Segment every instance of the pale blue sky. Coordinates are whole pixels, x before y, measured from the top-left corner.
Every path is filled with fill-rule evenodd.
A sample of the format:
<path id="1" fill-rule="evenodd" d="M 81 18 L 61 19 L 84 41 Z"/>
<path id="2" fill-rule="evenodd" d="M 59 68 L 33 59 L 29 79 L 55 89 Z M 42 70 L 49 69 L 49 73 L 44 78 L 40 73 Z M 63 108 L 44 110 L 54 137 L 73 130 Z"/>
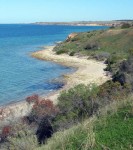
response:
<path id="1" fill-rule="evenodd" d="M 133 19 L 133 0 L 0 0 L 0 23 L 27 23 L 31 22 L 48 21 L 94 21 L 106 20 L 127 19 Z"/>

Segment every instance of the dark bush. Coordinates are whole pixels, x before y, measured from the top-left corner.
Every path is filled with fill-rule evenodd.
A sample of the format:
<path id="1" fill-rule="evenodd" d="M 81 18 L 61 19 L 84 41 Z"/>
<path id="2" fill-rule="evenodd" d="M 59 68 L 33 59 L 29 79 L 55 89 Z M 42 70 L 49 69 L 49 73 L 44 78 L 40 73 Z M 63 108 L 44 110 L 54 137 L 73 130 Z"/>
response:
<path id="1" fill-rule="evenodd" d="M 62 50 L 57 50 L 56 53 L 58 55 L 65 53 L 67 53 L 69 51 L 65 49 L 60 49 Z"/>
<path id="2" fill-rule="evenodd" d="M 69 56 L 74 56 L 75 52 L 73 51 L 71 52 L 70 52 Z"/>
<path id="3" fill-rule="evenodd" d="M 108 64 L 106 68 L 103 70 L 106 71 L 112 72 L 112 68 L 111 64 Z M 106 63 L 106 62 L 105 61 L 105 63 Z"/>
<path id="4" fill-rule="evenodd" d="M 132 26 L 128 23 L 123 23 L 121 26 L 122 29 L 129 28 Z"/>
<path id="5" fill-rule="evenodd" d="M 120 85 L 128 84 L 132 86 L 133 89 L 133 77 L 132 79 L 133 75 L 133 56 L 131 56 L 126 60 L 125 60 L 120 64 L 119 69 L 116 74 L 112 75 L 114 76 L 112 77 L 114 82 L 119 82 L 122 84 Z"/>
<path id="6" fill-rule="evenodd" d="M 106 64 L 113 64 L 117 62 L 117 56 L 113 55 L 112 55 L 106 60 Z"/>
<path id="7" fill-rule="evenodd" d="M 109 27 L 111 28 L 109 29 L 115 29 L 115 26 L 113 25 Z"/>
<path id="8" fill-rule="evenodd" d="M 129 74 L 133 74 L 133 56 L 131 56 L 126 60 L 125 60 L 121 63 L 120 68 L 119 66 L 120 71 L 125 72 Z"/>
<path id="9" fill-rule="evenodd" d="M 125 84 L 123 87 L 119 82 L 107 81 L 107 82 L 100 86 L 99 88 L 99 92 L 97 96 L 97 101 L 99 105 L 99 107 L 101 107 L 105 106 L 111 102 L 118 100 L 120 100 L 127 96 L 130 92 L 130 88 L 129 86 Z"/>
<path id="10" fill-rule="evenodd" d="M 118 70 L 120 61 L 122 61 L 120 56 L 116 55 L 117 54 L 113 54 L 109 56 L 110 57 L 106 59 L 105 64 L 107 64 L 107 67 L 103 70 L 108 71 L 109 71 L 113 74 Z"/>
<path id="11" fill-rule="evenodd" d="M 53 130 L 50 119 L 52 117 L 48 116 L 46 116 L 42 118 L 40 124 L 39 122 L 39 126 L 36 133 L 39 144 L 44 144 L 46 140 L 47 139 L 51 137 L 53 133 Z"/>
<path id="12" fill-rule="evenodd" d="M 94 57 L 96 60 L 102 61 L 109 58 L 110 56 L 110 54 L 106 52 L 100 52 L 102 53 L 95 54 Z"/>
<path id="13" fill-rule="evenodd" d="M 93 43 L 87 43 L 84 48 L 86 50 L 95 50 L 99 49 L 99 47 L 97 43 L 95 42 L 91 42 Z"/>
<path id="14" fill-rule="evenodd" d="M 126 78 L 124 74 L 124 73 L 117 72 L 114 76 L 113 74 L 113 80 L 114 82 L 118 82 L 122 85 L 124 85 L 126 82 Z"/>

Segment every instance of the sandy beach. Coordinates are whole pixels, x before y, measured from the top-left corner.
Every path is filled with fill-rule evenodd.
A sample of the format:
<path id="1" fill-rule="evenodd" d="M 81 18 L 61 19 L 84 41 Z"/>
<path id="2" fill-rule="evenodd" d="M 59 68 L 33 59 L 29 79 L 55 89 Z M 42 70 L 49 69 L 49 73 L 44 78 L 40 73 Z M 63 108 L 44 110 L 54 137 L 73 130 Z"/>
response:
<path id="1" fill-rule="evenodd" d="M 106 76 L 106 71 L 105 73 L 104 69 L 106 66 L 103 62 L 99 62 L 91 59 L 88 59 L 88 57 L 74 56 L 70 56 L 66 54 L 58 55 L 53 51 L 54 47 L 55 46 L 47 46 L 49 47 L 45 47 L 44 50 L 39 51 L 32 53 L 32 57 L 34 57 L 41 60 L 50 61 L 66 66 L 71 67 L 77 68 L 75 72 L 70 74 L 64 75 L 65 85 L 62 89 L 47 97 L 50 99 L 56 104 L 57 102 L 57 98 L 60 93 L 62 90 L 66 90 L 79 84 L 84 84 L 86 85 L 92 83 L 96 83 L 98 86 L 111 78 L 108 76 Z"/>
<path id="2" fill-rule="evenodd" d="M 58 103 L 57 99 L 59 95 L 62 90 L 67 90 L 72 87 L 79 84 L 84 84 L 86 85 L 92 83 L 96 83 L 98 86 L 111 78 L 108 76 L 106 76 L 106 71 L 105 73 L 103 69 L 107 66 L 102 62 L 100 62 L 90 59 L 87 58 L 89 57 L 74 56 L 70 56 L 66 54 L 58 55 L 57 56 L 53 50 L 54 46 L 47 46 L 49 47 L 45 47 L 44 50 L 38 51 L 31 54 L 31 56 L 38 59 L 47 61 L 51 61 L 65 66 L 72 67 L 76 68 L 76 71 L 70 74 L 67 74 L 63 75 L 65 83 L 65 85 L 61 90 L 57 90 L 56 92 L 51 93 L 46 96 L 43 97 L 51 100 L 55 103 L 53 104 L 57 104 Z M 31 110 L 31 106 L 27 103 L 23 101 L 24 102 L 20 102 L 9 105 L 4 107 L 0 107 L 0 121 L 2 121 L 4 122 L 12 118 L 18 118 L 18 117 L 26 115 Z"/>

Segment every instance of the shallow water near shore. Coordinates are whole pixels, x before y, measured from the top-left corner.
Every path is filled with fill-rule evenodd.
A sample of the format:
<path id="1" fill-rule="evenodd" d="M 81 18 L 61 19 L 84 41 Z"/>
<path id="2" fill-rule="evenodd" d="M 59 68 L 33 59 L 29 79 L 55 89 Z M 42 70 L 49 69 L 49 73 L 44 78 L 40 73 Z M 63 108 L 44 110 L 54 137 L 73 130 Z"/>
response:
<path id="1" fill-rule="evenodd" d="M 20 24 L 16 25 L 0 25 L 0 105 L 4 105 L 12 102 L 21 100 L 30 95 L 35 94 L 43 95 L 60 88 L 64 85 L 60 82 L 51 82 L 55 79 L 57 79 L 64 74 L 74 72 L 73 68 L 71 68 L 56 64 L 51 62 L 43 61 L 38 60 L 30 57 L 30 53 L 34 51 L 40 50 L 40 47 L 51 45 L 55 44 L 56 42 L 65 40 L 68 35 L 72 32 L 78 32 L 94 30 L 103 29 L 107 27 L 94 27 L 72 26 L 58 26 L 50 25 L 52 26 L 42 25 L 23 25 Z"/>

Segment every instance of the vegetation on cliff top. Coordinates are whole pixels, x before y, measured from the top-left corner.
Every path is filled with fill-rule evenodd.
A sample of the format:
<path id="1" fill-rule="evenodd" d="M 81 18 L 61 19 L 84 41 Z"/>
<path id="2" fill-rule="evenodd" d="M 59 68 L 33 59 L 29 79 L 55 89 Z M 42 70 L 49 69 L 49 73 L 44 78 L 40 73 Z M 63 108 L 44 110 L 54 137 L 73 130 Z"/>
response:
<path id="1" fill-rule="evenodd" d="M 108 65 L 107 70 L 109 71 L 116 72 L 120 62 L 125 59 L 130 55 L 130 51 L 133 47 L 133 27 L 129 27 L 131 28 L 122 28 L 124 29 L 118 28 L 111 29 L 96 31 L 92 31 L 81 33 L 79 33 L 73 37 L 68 39 L 65 41 L 57 45 L 54 50 L 55 50 L 57 54 L 67 53 L 68 54 L 71 56 L 76 55 L 86 55 L 90 58 L 94 58 L 98 60 L 107 60 L 106 62 Z"/>

